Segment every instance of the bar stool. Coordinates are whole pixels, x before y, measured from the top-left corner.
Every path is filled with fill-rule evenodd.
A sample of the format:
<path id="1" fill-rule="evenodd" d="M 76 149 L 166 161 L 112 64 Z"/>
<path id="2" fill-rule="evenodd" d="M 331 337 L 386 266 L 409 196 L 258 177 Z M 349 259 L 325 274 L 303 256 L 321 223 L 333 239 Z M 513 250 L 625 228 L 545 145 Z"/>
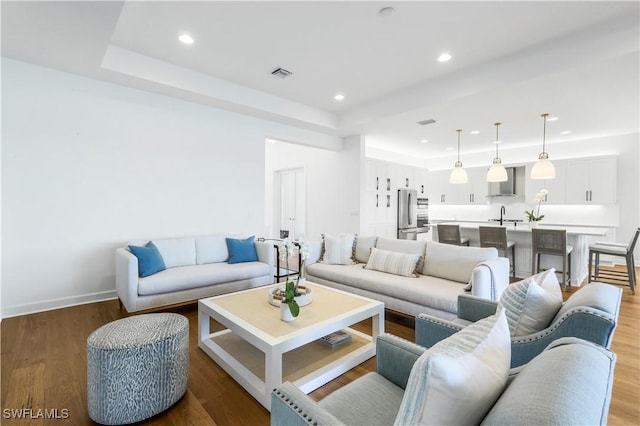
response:
<path id="1" fill-rule="evenodd" d="M 448 244 L 463 246 L 469 246 L 469 238 L 461 238 L 460 233 L 460 229 L 459 225 L 453 225 L 437 224 L 438 242 Z"/>
<path id="2" fill-rule="evenodd" d="M 573 247 L 566 244 L 566 230 L 532 228 L 532 273 L 535 274 L 540 271 L 540 258 L 542 254 L 561 256 L 563 265 L 562 271 L 555 271 L 562 274 L 562 287 L 565 287 L 567 279 L 571 279 L 571 254 Z"/>
<path id="3" fill-rule="evenodd" d="M 480 247 L 493 247 L 498 249 L 505 257 L 509 257 L 509 248 L 511 252 L 511 267 L 512 277 L 515 277 L 515 241 L 507 241 L 507 231 L 505 227 L 485 226 L 480 226 L 479 229 Z"/>
<path id="4" fill-rule="evenodd" d="M 626 272 L 618 271 L 606 271 L 605 275 L 609 275 L 608 279 L 613 280 L 620 280 L 626 278 L 630 286 L 631 294 L 635 294 L 636 273 L 634 259 L 634 252 L 636 244 L 640 234 L 640 228 L 637 229 L 629 244 L 625 245 L 620 243 L 600 242 L 595 243 L 589 246 L 589 271 L 588 282 L 592 282 L 592 278 L 599 281 L 600 273 L 599 263 L 601 254 L 624 257 L 626 262 Z M 592 259 L 595 254 L 595 268 L 592 276 Z"/>

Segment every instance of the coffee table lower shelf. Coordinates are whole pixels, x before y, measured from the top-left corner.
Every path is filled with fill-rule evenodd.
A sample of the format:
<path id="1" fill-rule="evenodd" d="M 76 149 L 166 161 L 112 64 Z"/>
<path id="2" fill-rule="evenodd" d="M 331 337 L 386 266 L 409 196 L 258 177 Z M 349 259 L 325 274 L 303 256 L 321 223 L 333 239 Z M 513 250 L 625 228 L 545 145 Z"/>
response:
<path id="1" fill-rule="evenodd" d="M 345 328 L 352 336 L 351 341 L 333 348 L 317 340 L 280 354 L 275 351 L 271 354 L 265 353 L 228 329 L 211 334 L 208 339 L 201 339 L 199 346 L 205 352 L 259 402 L 270 411 L 271 392 L 278 384 L 289 381 L 304 392 L 309 393 L 372 357 L 375 356 L 375 344 L 371 336 L 350 328 Z M 281 363 L 268 359 L 280 356 L 282 361 L 280 377 L 273 367 Z"/>

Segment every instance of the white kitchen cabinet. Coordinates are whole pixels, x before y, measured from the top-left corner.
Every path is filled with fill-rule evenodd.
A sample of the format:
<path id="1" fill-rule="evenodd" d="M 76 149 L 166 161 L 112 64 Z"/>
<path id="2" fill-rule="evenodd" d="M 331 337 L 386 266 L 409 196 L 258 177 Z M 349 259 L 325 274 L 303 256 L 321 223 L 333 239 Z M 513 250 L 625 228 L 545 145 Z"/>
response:
<path id="1" fill-rule="evenodd" d="M 450 170 L 438 170 L 429 172 L 429 188 L 428 192 L 430 205 L 447 204 L 458 204 L 458 184 L 450 184 L 449 181 Z"/>
<path id="2" fill-rule="evenodd" d="M 429 184 L 428 186 L 429 204 L 460 204 L 464 205 L 469 204 L 487 204 L 487 193 L 486 170 L 484 167 L 466 169 L 469 181 L 465 184 L 453 184 L 449 183 L 450 170 L 441 170 L 428 173 Z"/>
<path id="3" fill-rule="evenodd" d="M 566 160 L 566 202 L 572 204 L 610 204 L 616 202 L 616 184 L 617 162 L 615 157 L 597 157 L 584 159 Z"/>
<path id="4" fill-rule="evenodd" d="M 429 198 L 428 189 L 428 182 L 429 182 L 428 178 L 429 174 L 428 170 L 419 168 L 415 170 L 415 175 L 416 185 L 413 187 L 417 190 L 419 198 Z"/>
<path id="5" fill-rule="evenodd" d="M 487 194 L 488 186 L 486 180 L 487 169 L 483 167 L 478 167 L 466 169 L 469 181 L 465 184 L 458 184 L 457 204 L 487 204 Z"/>
<path id="6" fill-rule="evenodd" d="M 545 189 L 548 191 L 545 202 L 551 204 L 563 204 L 567 202 L 566 197 L 566 161 L 558 160 L 554 160 L 553 162 L 556 172 L 556 177 L 553 179 L 531 179 L 530 177 L 531 169 L 535 163 L 527 164 L 526 169 L 525 194 L 525 203 L 533 203 L 536 195 L 540 190 Z"/>

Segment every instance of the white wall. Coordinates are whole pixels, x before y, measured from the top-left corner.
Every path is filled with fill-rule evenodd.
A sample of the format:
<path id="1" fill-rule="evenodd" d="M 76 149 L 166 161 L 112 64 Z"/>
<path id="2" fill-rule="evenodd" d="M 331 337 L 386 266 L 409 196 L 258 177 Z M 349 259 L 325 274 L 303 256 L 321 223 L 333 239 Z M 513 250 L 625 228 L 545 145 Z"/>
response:
<path id="1" fill-rule="evenodd" d="M 303 137 L 313 145 L 331 140 L 325 136 L 196 104 L 10 60 L 2 59 L 2 315 L 7 316 L 114 297 L 114 249 L 129 240 L 230 232 L 264 235 L 264 140 L 267 135 L 291 139 Z"/>
<path id="2" fill-rule="evenodd" d="M 301 167 L 305 169 L 306 185 L 306 239 L 311 240 L 319 240 L 321 233 L 357 233 L 359 229 L 359 212 L 360 170 L 364 143 L 359 136 L 345 139 L 342 151 L 332 151 L 279 142 L 266 142 L 265 163 L 266 225 L 270 226 L 273 221 L 273 179 L 274 171 Z M 274 238 L 278 238 L 278 229 L 273 229 L 270 234 Z"/>

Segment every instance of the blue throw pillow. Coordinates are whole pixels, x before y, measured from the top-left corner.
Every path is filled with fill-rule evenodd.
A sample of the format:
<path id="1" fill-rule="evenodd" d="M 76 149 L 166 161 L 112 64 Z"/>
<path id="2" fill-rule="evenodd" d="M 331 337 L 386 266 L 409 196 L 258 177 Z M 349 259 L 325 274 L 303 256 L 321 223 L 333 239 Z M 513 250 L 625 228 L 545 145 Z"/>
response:
<path id="1" fill-rule="evenodd" d="M 258 261 L 257 253 L 254 244 L 254 235 L 246 239 L 240 239 L 226 238 L 226 241 L 229 254 L 228 264 Z"/>
<path id="2" fill-rule="evenodd" d="M 166 267 L 162 256 L 156 246 L 150 241 L 143 247 L 130 245 L 128 246 L 131 251 L 138 259 L 138 267 L 139 277 L 146 277 L 166 269 Z"/>

